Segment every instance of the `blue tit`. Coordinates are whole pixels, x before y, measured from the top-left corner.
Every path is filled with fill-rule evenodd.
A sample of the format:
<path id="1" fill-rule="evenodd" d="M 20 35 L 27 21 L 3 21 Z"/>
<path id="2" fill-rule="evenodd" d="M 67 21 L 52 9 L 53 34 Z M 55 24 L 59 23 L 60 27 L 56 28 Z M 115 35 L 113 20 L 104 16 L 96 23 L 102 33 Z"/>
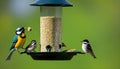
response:
<path id="1" fill-rule="evenodd" d="M 9 53 L 6 59 L 6 60 L 10 60 L 12 55 L 14 51 L 20 49 L 18 48 L 23 48 L 23 44 L 24 45 L 26 41 L 25 28 L 23 27 L 19 27 L 21 28 L 17 28 L 15 34 L 16 34 L 12 42 Z"/>
<path id="2" fill-rule="evenodd" d="M 47 52 L 51 52 L 52 47 L 49 45 L 47 45 L 46 48 Z"/>
<path id="3" fill-rule="evenodd" d="M 82 41 L 82 49 L 84 53 L 90 53 L 92 57 L 93 55 L 93 58 L 97 58 L 96 57 L 95 55 L 89 42 L 86 38 L 85 40 Z"/>
<path id="4" fill-rule="evenodd" d="M 21 54 L 30 52 L 35 51 L 36 46 L 37 48 L 37 44 L 36 40 L 32 40 L 30 44 L 26 47 L 24 52 L 21 52 Z"/>

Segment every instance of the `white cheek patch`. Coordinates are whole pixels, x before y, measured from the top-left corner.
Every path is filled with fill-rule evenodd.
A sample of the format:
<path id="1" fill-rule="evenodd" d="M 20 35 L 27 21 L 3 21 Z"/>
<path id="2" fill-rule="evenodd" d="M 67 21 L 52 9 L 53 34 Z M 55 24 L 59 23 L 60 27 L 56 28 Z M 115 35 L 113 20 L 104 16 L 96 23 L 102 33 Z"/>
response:
<path id="1" fill-rule="evenodd" d="M 17 34 L 21 34 L 20 30 L 18 33 L 17 31 Z"/>
<path id="2" fill-rule="evenodd" d="M 34 43 L 30 44 L 33 45 L 34 45 Z"/>

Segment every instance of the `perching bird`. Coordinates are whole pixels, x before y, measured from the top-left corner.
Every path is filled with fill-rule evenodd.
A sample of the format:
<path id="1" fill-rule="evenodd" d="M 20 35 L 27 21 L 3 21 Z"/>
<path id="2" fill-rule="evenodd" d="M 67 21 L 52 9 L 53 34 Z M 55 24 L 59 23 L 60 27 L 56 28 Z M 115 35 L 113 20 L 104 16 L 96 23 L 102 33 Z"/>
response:
<path id="1" fill-rule="evenodd" d="M 47 45 L 46 48 L 47 52 L 51 52 L 52 47 L 49 45 Z"/>
<path id="2" fill-rule="evenodd" d="M 12 45 L 11 45 L 9 53 L 6 59 L 6 60 L 10 60 L 12 55 L 14 51 L 20 49 L 18 48 L 23 48 L 23 46 L 26 40 L 25 29 L 24 27 L 19 27 L 21 28 L 17 28 L 15 34 L 16 32 L 16 34 L 12 42 Z"/>
<path id="3" fill-rule="evenodd" d="M 92 58 L 96 58 L 96 56 L 95 55 L 89 42 L 86 38 L 85 40 L 82 41 L 82 49 L 84 53 L 89 53 L 94 57 Z"/>
<path id="4" fill-rule="evenodd" d="M 62 42 L 63 43 L 59 44 L 59 49 L 63 48 L 61 47 L 66 47 L 66 45 Z"/>
<path id="5" fill-rule="evenodd" d="M 21 54 L 30 52 L 35 51 L 36 46 L 37 48 L 37 44 L 36 40 L 32 40 L 30 44 L 26 47 L 24 52 L 21 52 Z"/>

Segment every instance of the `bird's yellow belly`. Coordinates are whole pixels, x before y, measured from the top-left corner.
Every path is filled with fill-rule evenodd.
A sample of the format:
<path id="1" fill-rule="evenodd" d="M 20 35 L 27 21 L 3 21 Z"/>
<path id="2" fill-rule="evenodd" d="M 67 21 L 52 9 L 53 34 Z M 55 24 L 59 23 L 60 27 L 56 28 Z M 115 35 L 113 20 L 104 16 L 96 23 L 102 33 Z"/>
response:
<path id="1" fill-rule="evenodd" d="M 16 44 L 15 43 L 15 48 L 19 48 L 23 47 L 24 44 L 26 40 L 26 38 L 22 38 L 19 36 L 18 35 L 18 40 Z"/>

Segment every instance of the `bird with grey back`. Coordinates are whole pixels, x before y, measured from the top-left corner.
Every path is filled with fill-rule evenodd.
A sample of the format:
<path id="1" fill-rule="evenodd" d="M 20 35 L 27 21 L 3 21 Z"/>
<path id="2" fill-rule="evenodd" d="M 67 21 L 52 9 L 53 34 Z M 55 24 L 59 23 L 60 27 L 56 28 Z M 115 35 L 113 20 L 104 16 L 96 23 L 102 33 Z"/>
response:
<path id="1" fill-rule="evenodd" d="M 34 53 L 37 46 L 37 44 L 36 40 L 32 40 L 30 44 L 26 47 L 24 52 L 20 52 L 22 53 L 20 54 L 27 53 L 34 51 Z"/>
<path id="2" fill-rule="evenodd" d="M 96 56 L 95 55 L 89 42 L 88 39 L 84 39 L 82 42 L 82 49 L 84 53 L 90 53 L 91 55 L 92 56 L 94 57 L 92 58 L 96 58 Z"/>

